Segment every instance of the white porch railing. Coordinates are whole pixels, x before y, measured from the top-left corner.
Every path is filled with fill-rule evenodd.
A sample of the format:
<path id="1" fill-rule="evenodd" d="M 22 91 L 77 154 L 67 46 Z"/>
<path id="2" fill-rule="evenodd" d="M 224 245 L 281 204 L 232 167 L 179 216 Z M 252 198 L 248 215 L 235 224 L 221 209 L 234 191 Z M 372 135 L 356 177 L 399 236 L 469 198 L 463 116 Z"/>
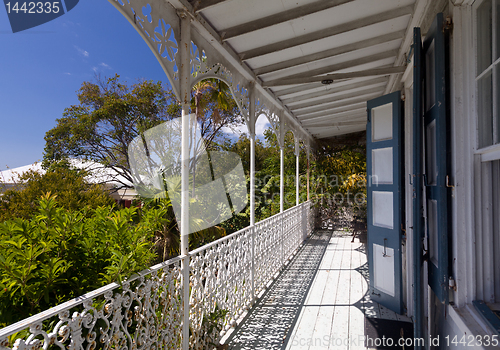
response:
<path id="1" fill-rule="evenodd" d="M 15 349 L 154 349 L 181 349 L 182 339 L 182 321 L 184 312 L 189 312 L 190 322 L 189 349 L 211 349 L 225 333 L 234 326 L 243 313 L 251 307 L 255 299 L 269 284 L 293 255 L 313 228 L 313 213 L 310 202 L 306 202 L 237 232 L 190 252 L 189 257 L 177 257 L 143 271 L 120 285 L 113 283 L 45 311 L 0 330 L 0 350 Z M 190 310 L 183 310 L 182 292 L 183 288 L 181 260 L 190 258 Z M 20 336 L 13 345 L 8 340 L 16 335 Z M 222 325 L 222 331 L 218 332 L 214 319 Z"/>

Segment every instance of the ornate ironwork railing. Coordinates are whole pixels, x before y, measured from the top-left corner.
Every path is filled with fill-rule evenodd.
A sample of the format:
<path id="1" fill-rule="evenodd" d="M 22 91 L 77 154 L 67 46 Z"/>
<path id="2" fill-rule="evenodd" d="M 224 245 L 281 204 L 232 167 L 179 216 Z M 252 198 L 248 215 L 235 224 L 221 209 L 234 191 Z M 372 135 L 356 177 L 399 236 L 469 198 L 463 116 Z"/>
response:
<path id="1" fill-rule="evenodd" d="M 306 202 L 190 252 L 188 256 L 177 257 L 140 272 L 121 285 L 113 283 L 81 296 L 0 330 L 0 350 L 17 349 L 181 349 L 182 340 L 183 314 L 189 311 L 190 325 L 189 349 L 206 349 L 215 347 L 221 337 L 231 329 L 286 264 L 313 228 L 311 202 Z M 189 284 L 183 282 L 181 268 L 183 260 L 189 262 L 190 272 Z M 188 310 L 183 309 L 182 291 L 185 286 L 190 288 L 190 306 Z"/>

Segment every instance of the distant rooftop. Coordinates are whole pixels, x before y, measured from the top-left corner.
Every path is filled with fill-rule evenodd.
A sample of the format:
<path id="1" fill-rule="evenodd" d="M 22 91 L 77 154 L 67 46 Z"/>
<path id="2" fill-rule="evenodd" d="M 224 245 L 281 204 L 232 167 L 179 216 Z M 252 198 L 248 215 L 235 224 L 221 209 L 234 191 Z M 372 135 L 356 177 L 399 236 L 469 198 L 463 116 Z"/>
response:
<path id="1" fill-rule="evenodd" d="M 99 163 L 91 161 L 86 161 L 78 159 L 69 159 L 70 165 L 76 168 L 83 169 L 89 172 L 91 175 L 87 177 L 87 181 L 94 183 L 106 183 L 112 185 L 119 185 L 122 183 L 133 185 L 129 181 L 112 169 L 106 168 Z M 32 170 L 43 174 L 45 171 L 42 167 L 41 162 L 36 162 L 32 164 L 6 170 L 0 172 L 0 183 L 7 184 L 14 184 L 19 182 L 19 177 L 27 171 Z"/>

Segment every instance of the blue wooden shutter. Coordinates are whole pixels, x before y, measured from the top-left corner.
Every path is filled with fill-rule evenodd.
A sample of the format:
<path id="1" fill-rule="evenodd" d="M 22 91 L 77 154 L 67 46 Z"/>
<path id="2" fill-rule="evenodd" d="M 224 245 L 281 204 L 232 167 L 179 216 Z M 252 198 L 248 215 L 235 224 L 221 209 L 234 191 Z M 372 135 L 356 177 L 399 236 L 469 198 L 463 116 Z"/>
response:
<path id="1" fill-rule="evenodd" d="M 400 314 L 403 312 L 402 290 L 401 224 L 403 203 L 401 199 L 402 191 L 401 171 L 402 163 L 402 112 L 400 91 L 368 101 L 367 146 L 367 174 L 368 226 L 368 250 L 370 285 L 370 291 L 372 299 Z"/>
<path id="2" fill-rule="evenodd" d="M 425 181 L 428 249 L 429 285 L 442 303 L 448 303 L 448 280 L 449 256 L 448 252 L 449 228 L 449 197 L 447 185 L 447 177 L 449 173 L 449 148 L 447 98 L 448 90 L 446 68 L 446 43 L 443 14 L 439 13 L 434 20 L 423 43 L 422 58 L 425 67 L 424 84 L 424 133 L 425 155 L 424 163 L 425 171 Z"/>
<path id="3" fill-rule="evenodd" d="M 413 61 L 414 66 L 413 73 L 413 173 L 412 179 L 413 187 L 412 209 L 413 217 L 413 242 L 413 279 L 414 331 L 414 338 L 424 338 L 424 331 L 423 324 L 424 320 L 423 303 L 423 285 L 422 272 L 424 228 L 423 205 L 423 111 L 423 104 L 422 100 L 423 88 L 423 73 L 421 33 L 420 28 L 414 28 Z"/>

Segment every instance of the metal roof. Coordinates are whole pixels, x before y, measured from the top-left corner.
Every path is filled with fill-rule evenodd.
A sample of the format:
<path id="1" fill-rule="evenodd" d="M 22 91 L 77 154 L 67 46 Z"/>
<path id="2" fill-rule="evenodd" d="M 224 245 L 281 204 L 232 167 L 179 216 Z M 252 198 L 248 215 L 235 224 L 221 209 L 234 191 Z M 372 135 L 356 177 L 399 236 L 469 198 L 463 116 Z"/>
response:
<path id="1" fill-rule="evenodd" d="M 192 18 L 192 39 L 201 51 L 214 51 L 206 56 L 216 57 L 223 64 L 238 72 L 238 80 L 254 81 L 258 93 L 283 114 L 289 127 L 303 139 L 324 138 L 365 130 L 366 124 L 366 101 L 393 90 L 406 65 L 406 55 L 410 49 L 412 30 L 431 5 L 432 0 L 164 0 L 162 4 L 154 5 L 152 11 L 167 11 L 162 7 L 171 7 L 176 11 L 186 11 Z M 158 42 L 147 27 L 148 23 L 144 22 L 145 40 L 150 40 L 153 45 Z M 129 20 L 134 24 L 141 14 L 135 11 L 128 13 Z M 126 15 L 120 8 L 128 5 L 117 6 L 117 0 L 109 0 Z M 145 0 L 130 0 L 142 6 Z M 327 80 L 332 80 L 331 84 L 323 84 Z M 207 65 L 214 65 L 213 59 Z"/>
<path id="2" fill-rule="evenodd" d="M 378 68 L 394 67 L 414 10 L 415 0 L 219 0 L 189 0 L 194 8 L 257 76 L 264 87 L 268 87 L 309 133 L 318 138 L 322 138 L 364 130 L 366 126 L 366 100 L 383 95 L 389 84 L 389 74 L 335 80 L 329 85 L 322 84 L 320 80 L 327 74 L 347 73 L 361 71 L 372 71 Z M 313 76 L 317 82 L 308 82 Z"/>

